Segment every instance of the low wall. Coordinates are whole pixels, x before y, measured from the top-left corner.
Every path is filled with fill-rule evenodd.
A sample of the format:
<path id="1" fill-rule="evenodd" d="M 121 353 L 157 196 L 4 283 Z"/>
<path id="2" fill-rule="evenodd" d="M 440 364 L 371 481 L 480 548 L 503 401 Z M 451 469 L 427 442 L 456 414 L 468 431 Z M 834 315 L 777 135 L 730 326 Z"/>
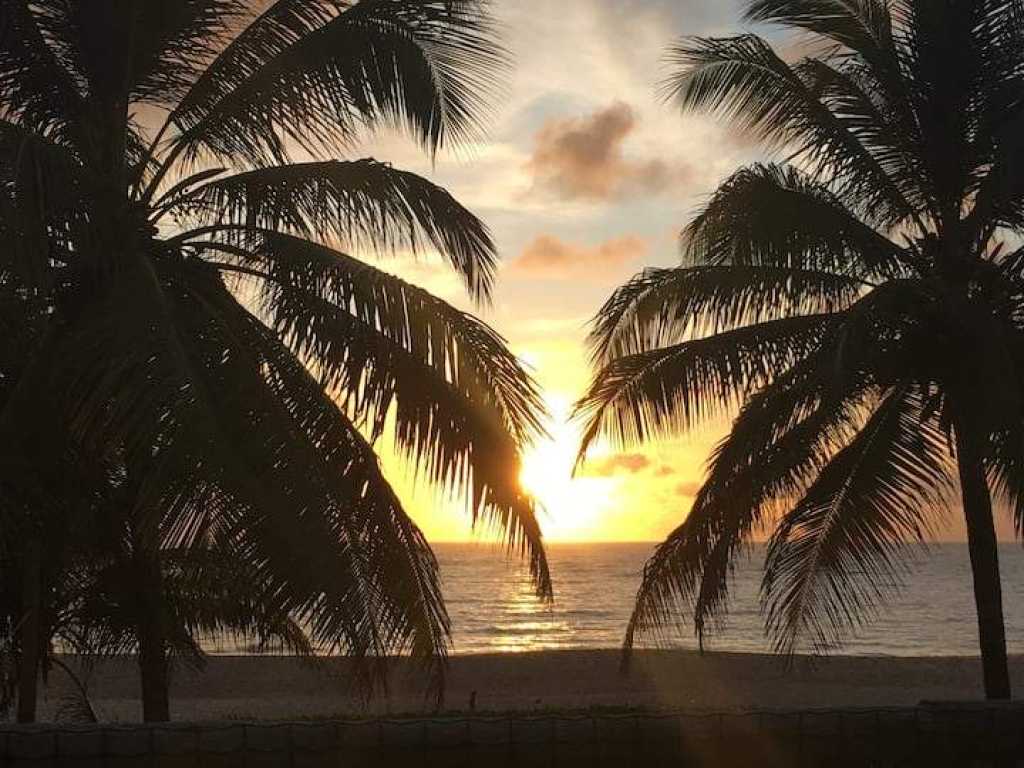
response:
<path id="1" fill-rule="evenodd" d="M 12 768 L 105 767 L 185 768 L 223 766 L 287 766 L 291 768 L 338 766 L 452 766 L 482 768 L 538 766 L 715 766 L 939 766 L 1024 765 L 1024 706 L 928 706 L 900 709 L 714 714 L 648 714 L 613 716 L 563 716 L 508 718 L 418 719 L 299 723 L 213 723 L 199 724 L 0 727 L 0 764 Z"/>

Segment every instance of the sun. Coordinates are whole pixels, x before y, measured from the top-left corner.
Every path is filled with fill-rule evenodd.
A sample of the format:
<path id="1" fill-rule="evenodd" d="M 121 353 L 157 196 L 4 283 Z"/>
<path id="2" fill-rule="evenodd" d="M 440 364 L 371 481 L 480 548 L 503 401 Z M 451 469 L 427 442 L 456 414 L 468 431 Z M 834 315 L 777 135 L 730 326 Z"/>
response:
<path id="1" fill-rule="evenodd" d="M 579 430 L 569 417 L 570 407 L 568 401 L 549 397 L 547 405 L 552 418 L 548 428 L 551 437 L 532 447 L 524 456 L 520 477 L 523 487 L 536 498 L 541 508 L 541 522 L 545 538 L 550 541 L 585 541 L 601 537 L 603 523 L 608 513 L 616 507 L 619 481 L 615 478 L 600 478 L 572 475 L 580 438 Z"/>

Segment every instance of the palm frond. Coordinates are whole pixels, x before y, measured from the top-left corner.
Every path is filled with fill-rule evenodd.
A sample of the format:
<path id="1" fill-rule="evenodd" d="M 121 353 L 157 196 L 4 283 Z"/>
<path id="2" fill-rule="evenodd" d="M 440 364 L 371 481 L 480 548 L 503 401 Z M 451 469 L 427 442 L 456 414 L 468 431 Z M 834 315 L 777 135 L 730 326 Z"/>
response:
<path id="1" fill-rule="evenodd" d="M 137 9 L 133 27 L 132 101 L 173 108 L 201 75 L 227 42 L 230 35 L 248 14 L 248 4 L 240 0 L 164 0 L 154 3 L 147 3 Z"/>
<path id="2" fill-rule="evenodd" d="M 851 438 L 863 421 L 862 411 L 872 398 L 872 388 L 860 379 L 843 380 L 834 376 L 830 350 L 824 349 L 798 365 L 750 398 L 732 425 L 729 435 L 717 446 L 709 461 L 708 473 L 684 524 L 665 541 L 647 564 L 626 634 L 625 649 L 627 661 L 639 636 L 662 632 L 685 615 L 691 615 L 701 644 L 727 611 L 734 563 L 749 544 L 753 535 L 771 522 L 790 500 L 806 491 L 822 467 Z"/>
<path id="3" fill-rule="evenodd" d="M 975 240 L 983 247 L 999 227 L 1018 229 L 1024 227 L 1024 183 L 1016 170 L 1024 160 L 1024 93 L 1022 93 L 1020 102 L 1010 115 L 1006 116 L 996 132 L 996 144 L 990 169 L 979 182 L 973 208 L 967 219 L 967 225 Z"/>
<path id="4" fill-rule="evenodd" d="M 251 251 L 226 248 L 235 259 L 215 263 L 216 268 L 254 278 L 259 313 L 356 418 L 368 420 L 372 437 L 382 434 L 388 416 L 394 414 L 397 447 L 434 485 L 469 494 L 473 517 L 506 532 L 511 547 L 527 554 L 540 595 L 550 597 L 551 583 L 533 500 L 522 490 L 518 478 L 522 449 L 541 434 L 540 415 L 543 411 L 536 385 L 497 335 L 483 323 L 403 281 L 324 246 L 277 233 L 265 233 Z M 225 246 L 213 243 L 202 246 L 216 252 Z"/>
<path id="5" fill-rule="evenodd" d="M 940 227 L 949 227 L 959 220 L 966 190 L 975 184 L 980 169 L 988 163 L 988 131 L 984 131 L 985 139 L 980 142 L 975 139 L 989 118 L 988 97 L 992 84 L 987 79 L 995 73 L 987 70 L 977 34 L 987 2 L 967 4 L 911 4 L 905 7 L 904 38 L 906 79 L 915 90 L 915 108 L 921 132 L 922 170 L 936 202 L 936 217 Z M 1008 105 L 1004 99 L 999 108 L 1005 110 Z"/>
<path id="6" fill-rule="evenodd" d="M 576 414 L 585 420 L 579 456 L 582 462 L 591 443 L 602 433 L 623 445 L 638 443 L 650 437 L 674 435 L 713 417 L 723 415 L 740 406 L 745 398 L 770 382 L 817 349 L 840 322 L 840 317 L 825 313 L 786 318 L 744 327 L 662 349 L 651 350 L 613 360 L 600 371 L 576 407 Z"/>
<path id="7" fill-rule="evenodd" d="M 356 659 L 408 650 L 440 677 L 449 628 L 441 597 L 436 563 L 421 532 L 412 524 L 381 473 L 374 451 L 316 381 L 267 327 L 240 308 L 226 292 L 206 296 L 222 308 L 225 325 L 249 349 L 258 351 L 264 372 L 266 392 L 255 404 L 265 423 L 258 433 L 239 424 L 235 434 L 250 441 L 258 435 L 281 446 L 274 452 L 260 451 L 279 458 L 271 476 L 288 492 L 297 495 L 291 506 L 300 517 L 289 520 L 291 546 L 276 556 L 286 555 L 286 560 L 267 570 L 261 569 L 262 584 L 274 583 L 280 596 L 295 603 L 291 612 L 309 625 L 316 641 L 336 648 L 343 641 Z M 279 548 L 281 542 L 253 540 L 268 524 L 274 537 L 280 536 L 283 523 L 269 520 L 265 512 L 260 512 L 238 531 L 267 555 L 269 543 Z M 346 582 L 334 583 L 339 576 L 333 541 L 343 545 L 339 553 L 350 564 Z M 310 561 L 307 567 L 300 567 L 295 559 L 299 554 Z M 362 615 L 353 626 L 349 617 Z M 280 442 L 290 436 L 292 447 Z"/>
<path id="8" fill-rule="evenodd" d="M 153 448 L 155 437 L 150 431 L 158 415 L 174 409 L 187 382 L 179 340 L 167 319 L 167 300 L 151 264 L 140 260 L 133 268 L 126 268 L 116 281 L 111 283 L 106 294 L 83 306 L 74 326 L 57 329 L 48 349 L 39 350 L 46 358 L 47 381 L 40 383 L 53 399 L 54 405 L 68 421 L 68 430 L 76 442 L 101 456 L 108 456 L 120 450 L 147 452 Z M 137 324 L 124 324 L 117 321 L 118 311 L 129 311 L 143 320 Z M 72 387 L 63 389 L 58 382 L 74 382 Z"/>
<path id="9" fill-rule="evenodd" d="M 745 18 L 748 22 L 777 24 L 806 31 L 830 39 L 865 58 L 884 57 L 894 59 L 893 22 L 890 5 L 884 0 L 747 0 Z"/>
<path id="10" fill-rule="evenodd" d="M 479 131 L 481 114 L 494 94 L 495 78 L 505 56 L 495 39 L 489 15 L 481 2 L 441 0 L 366 0 L 353 4 L 278 0 L 212 64 L 171 116 L 182 134 L 176 142 L 188 157 L 204 151 L 220 157 L 239 156 L 257 164 L 286 159 L 288 141 L 316 155 L 335 144 L 351 141 L 357 127 L 390 124 L 407 126 L 426 147 L 435 150 L 451 142 L 462 142 Z"/>
<path id="11" fill-rule="evenodd" d="M 343 248 L 387 253 L 407 248 L 415 253 L 433 247 L 459 273 L 474 299 L 490 300 L 497 260 L 495 247 L 486 225 L 458 203 L 447 191 L 416 175 L 372 160 L 308 163 L 261 169 L 209 181 L 179 198 L 177 206 L 194 213 L 200 225 L 227 224 L 297 234 L 310 240 L 337 239 Z"/>
<path id="12" fill-rule="evenodd" d="M 727 38 L 689 38 L 672 47 L 668 62 L 675 72 L 664 84 L 665 93 L 685 110 L 708 111 L 723 115 L 740 128 L 754 132 L 768 142 L 792 148 L 795 155 L 806 157 L 814 166 L 828 171 L 834 189 L 842 192 L 845 199 L 858 201 L 861 212 L 889 228 L 914 217 L 917 212 L 859 134 L 857 121 L 846 119 L 832 110 L 812 87 L 818 85 L 816 72 L 800 65 L 790 66 L 761 38 L 753 34 Z"/>
<path id="13" fill-rule="evenodd" d="M 944 493 L 953 487 L 944 453 L 947 441 L 935 421 L 927 417 L 919 394 L 907 385 L 891 390 L 859 434 L 826 467 L 798 504 L 782 519 L 769 545 L 763 592 L 767 622 L 779 650 L 790 653 L 802 637 L 818 649 L 833 647 L 845 634 L 871 616 L 879 604 L 900 588 L 908 542 L 926 540 L 935 508 L 945 503 Z"/>
<path id="14" fill-rule="evenodd" d="M 913 134 L 916 124 L 913 112 L 912 94 L 906 83 L 904 65 L 905 55 L 901 48 L 902 31 L 897 26 L 902 20 L 900 10 L 884 0 L 747 0 L 745 17 L 748 22 L 776 24 L 839 44 L 843 51 L 853 52 L 853 65 L 860 69 L 868 86 L 866 90 L 885 102 L 896 133 Z"/>
<path id="15" fill-rule="evenodd" d="M 59 658 L 51 657 L 48 662 L 61 669 L 72 685 L 71 689 L 61 702 L 56 711 L 54 717 L 57 722 L 66 722 L 78 724 L 93 724 L 98 723 L 99 719 L 88 694 L 87 682 L 68 665 Z"/>
<path id="16" fill-rule="evenodd" d="M 312 656 L 316 651 L 303 627 L 289 614 L 276 612 L 265 603 L 259 571 L 245 556 L 237 541 L 219 530 L 206 545 L 165 551 L 161 557 L 169 601 L 183 637 L 222 639 L 226 637 L 249 643 L 262 651 L 270 649 L 304 657 Z"/>
<path id="17" fill-rule="evenodd" d="M 1024 539 L 1024 431 L 1018 428 L 1004 430 L 993 435 L 991 442 L 992 449 L 987 468 L 990 485 L 995 493 L 1010 511 L 1017 536 Z"/>
<path id="18" fill-rule="evenodd" d="M 1 0 L 0 15 L 4 21 L 0 26 L 0 93 L 5 94 L 0 109 L 0 117 L 16 122 L 38 134 L 70 146 L 76 146 L 81 141 L 79 121 L 85 105 L 81 87 L 67 67 L 66 61 L 61 61 L 44 34 L 37 4 L 24 0 Z"/>
<path id="19" fill-rule="evenodd" d="M 238 33 L 218 54 L 181 99 L 170 120 L 194 121 L 200 115 L 208 114 L 215 104 L 241 85 L 249 78 L 295 42 L 330 20 L 336 13 L 337 5 L 317 0 L 306 2 L 299 0 L 272 0 L 261 13 L 249 19 L 249 23 L 243 25 Z"/>
<path id="20" fill-rule="evenodd" d="M 81 217 L 81 205 L 84 195 L 94 188 L 93 178 L 81 166 L 72 153 L 16 124 L 0 120 L 0 184 L 5 190 L 0 196 L 0 229 L 6 234 L 8 245 L 0 255 L 0 268 L 15 274 L 26 289 L 46 294 L 55 279 L 54 268 L 56 263 L 64 260 L 61 254 L 64 236 L 70 221 Z"/>
<path id="21" fill-rule="evenodd" d="M 595 318 L 589 340 L 595 362 L 605 364 L 616 358 L 681 342 L 686 338 L 718 333 L 742 326 L 798 315 L 842 311 L 868 288 L 857 278 L 822 270 L 758 264 L 734 264 L 668 269 L 648 269 L 615 291 Z"/>
<path id="22" fill-rule="evenodd" d="M 164 629 L 176 651 L 194 664 L 202 665 L 205 656 L 197 641 L 232 639 L 307 657 L 315 652 L 303 628 L 286 613 L 276 613 L 265 601 L 259 570 L 229 536 L 222 535 L 181 548 L 158 548 L 145 552 L 134 551 L 130 540 L 108 542 L 105 551 L 120 550 L 120 557 L 86 559 L 77 571 L 75 587 L 61 631 L 66 646 L 87 657 L 106 657 L 137 652 L 136 634 L 140 611 L 139 599 L 155 603 L 166 624 Z M 109 518 L 102 523 L 116 530 L 115 536 L 126 536 L 141 521 L 130 505 L 107 510 Z M 160 572 L 160 590 L 141 593 L 134 560 L 143 557 L 156 561 Z"/>
<path id="23" fill-rule="evenodd" d="M 808 88 L 855 135 L 915 211 L 914 222 L 920 231 L 926 231 L 925 212 L 933 219 L 936 213 L 936 203 L 926 176 L 920 143 L 920 130 L 917 118 L 905 93 L 887 94 L 884 86 L 880 87 L 870 64 L 857 57 L 837 56 L 822 58 L 811 56 L 800 61 L 795 67 Z M 871 210 L 861 212 L 867 221 L 878 221 Z M 903 88 L 903 82 L 896 82 L 897 87 Z M 855 188 L 843 190 L 857 192 Z"/>
<path id="24" fill-rule="evenodd" d="M 683 236 L 685 261 L 694 265 L 759 265 L 828 272 L 870 282 L 911 274 L 911 256 L 887 237 L 863 223 L 828 187 L 803 174 L 793 166 L 753 165 L 739 170 L 722 183 L 704 209 L 688 225 Z"/>

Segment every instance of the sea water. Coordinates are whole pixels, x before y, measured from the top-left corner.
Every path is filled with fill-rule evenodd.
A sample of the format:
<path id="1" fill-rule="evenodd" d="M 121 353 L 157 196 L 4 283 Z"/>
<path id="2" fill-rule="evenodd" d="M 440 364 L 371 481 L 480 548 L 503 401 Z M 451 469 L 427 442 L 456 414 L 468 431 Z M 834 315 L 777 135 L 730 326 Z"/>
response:
<path id="1" fill-rule="evenodd" d="M 585 648 L 614 648 L 620 646 L 640 581 L 643 564 L 653 550 L 654 544 L 549 544 L 548 555 L 555 587 L 555 601 L 550 607 L 536 600 L 526 567 L 517 559 L 509 559 L 500 548 L 489 544 L 436 544 L 456 654 Z M 924 552 L 917 550 L 916 565 L 904 579 L 902 594 L 836 652 L 851 655 L 931 656 L 977 655 L 977 632 L 968 551 L 964 544 L 935 544 Z M 770 650 L 758 599 L 764 547 L 756 547 L 750 558 L 738 561 L 727 625 L 706 643 L 707 648 L 725 651 L 765 652 Z M 1024 548 L 1005 543 L 1000 551 L 1008 649 L 1024 654 Z M 689 617 L 681 616 L 681 628 L 672 642 L 677 647 L 695 648 L 697 644 Z"/>

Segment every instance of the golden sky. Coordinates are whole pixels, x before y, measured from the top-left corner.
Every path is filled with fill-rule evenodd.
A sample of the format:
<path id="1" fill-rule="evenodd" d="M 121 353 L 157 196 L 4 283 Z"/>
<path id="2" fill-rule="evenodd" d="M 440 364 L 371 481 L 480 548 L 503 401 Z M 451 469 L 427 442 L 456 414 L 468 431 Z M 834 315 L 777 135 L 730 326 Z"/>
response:
<path id="1" fill-rule="evenodd" d="M 750 147 L 707 120 L 680 116 L 657 98 L 661 56 L 667 44 L 680 35 L 726 33 L 739 16 L 732 2 L 656 0 L 625 4 L 611 0 L 521 0 L 494 4 L 514 61 L 486 138 L 454 154 L 442 154 L 433 165 L 413 144 L 398 136 L 379 138 L 361 152 L 426 175 L 445 186 L 492 227 L 503 261 L 493 307 L 480 309 L 467 301 L 457 278 L 440 262 L 384 261 L 381 266 L 482 317 L 507 338 L 514 351 L 533 369 L 552 416 L 549 439 L 527 451 L 521 479 L 542 505 L 542 526 L 550 541 L 655 541 L 684 520 L 702 474 L 703 462 L 721 430 L 689 436 L 673 443 L 618 450 L 599 445 L 588 464 L 573 477 L 579 433 L 569 414 L 591 375 L 585 341 L 588 321 L 614 288 L 645 266 L 674 264 L 677 257 L 676 235 L 696 205 L 732 168 L 751 157 Z M 464 503 L 414 483 L 411 472 L 382 444 L 385 467 L 406 505 L 432 542 L 474 539 Z M 627 13 L 629 41 L 618 34 Z"/>
<path id="2" fill-rule="evenodd" d="M 379 137 L 360 152 L 427 176 L 445 186 L 492 227 L 503 261 L 493 308 L 480 308 L 469 303 L 456 276 L 444 264 L 399 258 L 380 265 L 483 318 L 507 338 L 514 351 L 534 369 L 552 416 L 551 439 L 528 450 L 522 479 L 543 505 L 542 525 L 550 541 L 657 541 L 686 518 L 712 446 L 724 434 L 725 424 L 666 443 L 619 449 L 600 445 L 583 472 L 571 476 L 579 435 L 568 414 L 591 376 L 585 341 L 587 323 L 613 289 L 644 267 L 677 263 L 677 235 L 701 202 L 734 168 L 760 158 L 757 147 L 709 118 L 680 114 L 657 96 L 666 46 L 682 35 L 720 35 L 741 32 L 737 0 L 560 0 L 519 0 L 494 4 L 515 62 L 503 93 L 498 94 L 490 133 L 473 146 L 431 160 L 400 136 Z M 474 539 L 464 503 L 416 486 L 386 446 L 381 446 L 386 469 L 411 513 L 433 542 Z M 945 538 L 962 537 L 955 522 Z"/>

